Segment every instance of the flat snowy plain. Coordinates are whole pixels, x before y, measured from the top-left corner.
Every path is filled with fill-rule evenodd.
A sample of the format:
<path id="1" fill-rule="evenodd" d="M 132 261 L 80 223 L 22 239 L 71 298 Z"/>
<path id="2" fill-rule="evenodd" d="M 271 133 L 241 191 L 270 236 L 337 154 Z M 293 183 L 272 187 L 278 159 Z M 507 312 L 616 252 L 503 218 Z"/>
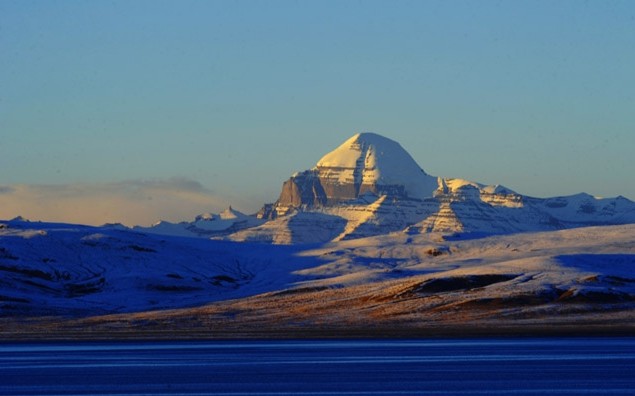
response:
<path id="1" fill-rule="evenodd" d="M 168 342 L 140 342 L 0 344 L 0 394 L 17 396 L 34 395 L 362 395 L 470 395 L 503 394 L 538 395 L 550 394 L 569 395 L 632 395 L 635 390 L 635 338 L 533 338 L 509 339 L 356 340 Z"/>

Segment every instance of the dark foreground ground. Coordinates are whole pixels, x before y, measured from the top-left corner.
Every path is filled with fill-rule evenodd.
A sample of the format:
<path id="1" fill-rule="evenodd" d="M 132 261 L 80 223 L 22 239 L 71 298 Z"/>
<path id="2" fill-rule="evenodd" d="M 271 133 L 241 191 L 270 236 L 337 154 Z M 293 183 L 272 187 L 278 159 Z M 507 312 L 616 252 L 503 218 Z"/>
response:
<path id="1" fill-rule="evenodd" d="M 309 339 L 344 338 L 427 338 L 446 337 L 450 338 L 473 337 L 574 337 L 635 336 L 635 325 L 631 311 L 625 311 L 574 317 L 512 322 L 499 320 L 477 321 L 462 323 L 377 323 L 363 325 L 359 323 L 333 323 L 329 325 L 305 323 L 276 323 L 214 322 L 197 319 L 195 324 L 189 320 L 182 321 L 172 318 L 138 319 L 140 314 L 80 319 L 28 319 L 0 321 L 0 340 L 11 341 L 46 340 L 177 340 L 230 339 Z"/>

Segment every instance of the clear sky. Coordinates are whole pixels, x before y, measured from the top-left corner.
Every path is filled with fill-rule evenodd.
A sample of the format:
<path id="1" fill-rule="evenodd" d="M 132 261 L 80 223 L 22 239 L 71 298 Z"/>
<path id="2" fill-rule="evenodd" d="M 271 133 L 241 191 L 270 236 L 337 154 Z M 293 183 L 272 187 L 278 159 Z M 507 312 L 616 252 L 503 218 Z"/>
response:
<path id="1" fill-rule="evenodd" d="M 229 204 L 248 213 L 277 198 L 282 182 L 295 172 L 312 167 L 320 157 L 358 131 L 373 131 L 398 141 L 429 174 L 504 185 L 526 195 L 543 197 L 587 192 L 598 196 L 635 195 L 635 1 L 54 1 L 0 0 L 0 219 L 21 214 L 34 219 L 99 222 L 150 223 L 158 218 L 185 221 L 201 211 L 218 211 Z"/>

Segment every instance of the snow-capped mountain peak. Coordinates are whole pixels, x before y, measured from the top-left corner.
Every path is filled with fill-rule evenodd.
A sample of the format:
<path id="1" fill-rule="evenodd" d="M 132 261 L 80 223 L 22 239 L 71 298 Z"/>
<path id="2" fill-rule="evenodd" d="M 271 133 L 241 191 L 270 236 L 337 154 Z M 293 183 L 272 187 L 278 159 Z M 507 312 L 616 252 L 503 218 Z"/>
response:
<path id="1" fill-rule="evenodd" d="M 230 206 L 228 208 L 219 213 L 219 217 L 224 220 L 228 220 L 240 218 L 248 216 L 243 213 L 234 209 Z"/>
<path id="2" fill-rule="evenodd" d="M 272 205 L 266 205 L 260 212 L 259 217 L 271 219 L 288 214 L 299 208 L 317 208 L 330 207 L 362 198 L 369 195 L 380 196 L 388 196 L 401 200 L 419 200 L 432 197 L 439 186 L 437 178 L 426 174 L 414 160 L 397 142 L 374 133 L 367 132 L 356 134 L 320 159 L 313 169 L 295 173 L 283 185 L 279 199 Z"/>
<path id="3" fill-rule="evenodd" d="M 353 168 L 357 166 L 360 158 L 368 149 L 375 150 L 368 155 L 378 156 L 382 157 L 403 155 L 405 151 L 397 142 L 372 132 L 364 132 L 355 134 L 335 149 L 322 157 L 317 163 L 317 167 L 340 167 Z M 414 161 L 410 156 L 409 160 Z M 392 161 L 397 162 L 393 157 Z"/>
<path id="4" fill-rule="evenodd" d="M 367 191 L 379 192 L 403 190 L 402 193 L 412 198 L 423 198 L 432 196 L 432 192 L 438 187 L 437 179 L 426 174 L 410 155 L 399 143 L 375 133 L 365 132 L 356 134 L 332 151 L 321 158 L 314 169 L 319 175 L 325 184 L 333 186 L 353 184 L 355 198 Z"/>
<path id="5" fill-rule="evenodd" d="M 201 221 L 209 221 L 228 220 L 232 220 L 247 217 L 245 214 L 232 208 L 230 205 L 228 208 L 217 214 L 211 213 L 204 213 L 196 216 L 195 220 L 196 222 Z"/>

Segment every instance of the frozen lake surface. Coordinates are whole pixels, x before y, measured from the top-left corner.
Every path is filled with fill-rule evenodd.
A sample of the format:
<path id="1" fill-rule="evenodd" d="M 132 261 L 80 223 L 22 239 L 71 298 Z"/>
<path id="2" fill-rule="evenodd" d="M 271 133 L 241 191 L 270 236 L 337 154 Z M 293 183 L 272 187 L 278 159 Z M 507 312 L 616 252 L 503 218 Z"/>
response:
<path id="1" fill-rule="evenodd" d="M 635 395 L 635 338 L 573 338 L 527 339 L 386 340 L 264 341 L 142 342 L 0 343 L 0 395 L 200 395 L 207 394 L 230 395 L 395 395 L 506 394 Z"/>

